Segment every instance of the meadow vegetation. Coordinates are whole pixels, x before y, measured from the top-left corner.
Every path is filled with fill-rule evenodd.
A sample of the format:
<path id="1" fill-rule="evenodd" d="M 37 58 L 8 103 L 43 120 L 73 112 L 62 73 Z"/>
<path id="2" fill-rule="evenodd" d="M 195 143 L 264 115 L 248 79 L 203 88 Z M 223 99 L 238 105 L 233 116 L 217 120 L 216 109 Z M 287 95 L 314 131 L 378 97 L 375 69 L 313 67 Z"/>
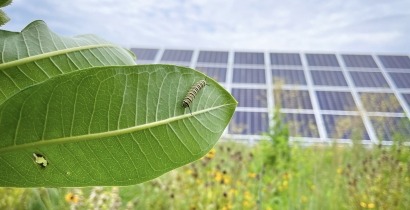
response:
<path id="1" fill-rule="evenodd" d="M 252 147 L 246 144 L 229 141 L 221 141 L 202 159 L 172 171 L 154 180 L 138 185 L 123 187 L 101 187 L 54 189 L 45 188 L 25 189 L 0 188 L 0 209 L 190 209 L 261 209 L 265 210 L 274 209 L 406 209 L 410 204 L 410 149 L 398 141 L 392 146 L 365 146 L 354 141 L 352 145 L 333 144 L 304 146 L 294 144 L 289 147 L 288 140 L 289 135 L 285 125 L 278 123 L 266 135 L 268 140 L 262 141 Z"/>

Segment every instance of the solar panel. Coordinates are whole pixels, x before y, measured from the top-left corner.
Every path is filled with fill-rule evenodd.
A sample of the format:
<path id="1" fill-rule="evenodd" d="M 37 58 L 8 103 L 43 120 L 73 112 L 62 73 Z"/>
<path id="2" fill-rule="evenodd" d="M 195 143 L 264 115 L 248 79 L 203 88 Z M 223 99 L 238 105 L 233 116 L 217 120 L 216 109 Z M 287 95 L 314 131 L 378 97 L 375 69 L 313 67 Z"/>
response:
<path id="1" fill-rule="evenodd" d="M 264 132 L 267 132 L 269 127 L 268 120 L 268 113 L 266 112 L 243 112 L 237 111 L 234 115 L 229 126 L 229 130 L 228 133 L 233 134 L 255 135 L 259 135 Z"/>
<path id="2" fill-rule="evenodd" d="M 402 95 L 408 106 L 410 107 L 410 93 L 403 93 Z"/>
<path id="3" fill-rule="evenodd" d="M 213 67 L 197 66 L 196 69 L 202 72 L 208 76 L 211 77 L 219 82 L 226 82 L 226 75 L 227 69 L 225 68 Z"/>
<path id="4" fill-rule="evenodd" d="M 410 88 L 410 73 L 404 73 L 394 72 L 390 72 L 390 75 L 392 79 L 395 83 L 398 89 L 399 88 Z"/>
<path id="5" fill-rule="evenodd" d="M 296 137 L 310 137 L 319 138 L 319 135 L 317 126 L 315 118 L 313 114 L 302 114 L 288 113 L 284 113 L 284 120 L 288 125 L 289 132 L 291 136 Z"/>
<path id="6" fill-rule="evenodd" d="M 255 83 L 264 84 L 266 83 L 265 74 L 265 70 L 263 69 L 251 69 L 239 68 L 235 68 L 233 71 L 233 83 Z"/>
<path id="7" fill-rule="evenodd" d="M 313 70 L 315 71 L 310 71 L 312 76 L 313 82 L 315 85 L 322 86 L 348 86 L 344 76 L 342 72 L 340 71 L 323 71 Z"/>
<path id="8" fill-rule="evenodd" d="M 159 50 L 158 49 L 140 48 L 131 48 L 130 50 L 137 56 L 137 60 L 149 60 L 154 61 Z"/>
<path id="9" fill-rule="evenodd" d="M 264 89 L 245 89 L 233 88 L 232 90 L 232 94 L 238 102 L 238 107 L 267 107 L 267 99 L 266 90 Z"/>
<path id="10" fill-rule="evenodd" d="M 337 110 L 352 111 L 356 111 L 357 109 L 353 97 L 350 92 L 344 92 L 324 91 L 316 91 L 317 96 L 320 107 L 323 110 Z"/>
<path id="11" fill-rule="evenodd" d="M 166 61 L 183 62 L 190 62 L 193 54 L 193 51 L 191 50 L 174 50 L 168 49 L 166 50 L 165 50 L 162 56 L 161 61 Z"/>
<path id="12" fill-rule="evenodd" d="M 360 116 L 344 115 L 332 115 L 327 114 L 323 115 L 322 114 L 325 127 L 328 134 L 328 137 L 338 139 L 345 139 L 366 140 L 370 140 L 369 136 L 366 130 L 362 120 Z"/>
<path id="13" fill-rule="evenodd" d="M 384 67 L 390 69 L 410 69 L 410 58 L 407 56 L 400 56 L 384 55 L 380 55 L 378 56 Z"/>
<path id="14" fill-rule="evenodd" d="M 255 64 L 264 65 L 264 55 L 263 53 L 255 52 L 235 52 L 234 63 L 235 64 Z"/>
<path id="15" fill-rule="evenodd" d="M 358 72 L 354 71 L 356 72 L 349 72 L 356 87 L 389 87 L 389 86 L 382 73 L 380 72 Z"/>
<path id="16" fill-rule="evenodd" d="M 339 64 L 335 55 L 333 54 L 306 54 L 306 56 L 308 63 L 309 66 L 322 66 L 335 67 L 339 67 Z"/>
<path id="17" fill-rule="evenodd" d="M 342 57 L 347 68 L 348 67 L 369 68 L 378 68 L 378 67 L 371 55 L 353 55 L 343 54 Z"/>
<path id="18" fill-rule="evenodd" d="M 308 91 L 306 90 L 274 90 L 274 95 L 275 105 L 278 106 L 282 108 L 291 109 L 312 109 L 312 106 Z"/>
<path id="19" fill-rule="evenodd" d="M 401 107 L 399 102 L 393 93 L 375 93 L 362 92 L 360 95 L 361 100 L 364 107 L 368 112 L 389 112 L 402 113 L 403 111 L 402 107 Z"/>
<path id="20" fill-rule="evenodd" d="M 272 69 L 272 80 L 274 84 L 284 84 L 289 85 L 287 84 L 294 85 L 306 85 L 306 81 L 305 76 L 303 70 L 288 70 Z"/>
<path id="21" fill-rule="evenodd" d="M 410 141 L 409 137 L 410 135 L 410 122 L 408 118 L 406 117 L 370 117 L 371 122 L 375 131 L 376 135 L 379 140 L 384 140 L 391 141 L 395 140 Z"/>
<path id="22" fill-rule="evenodd" d="M 198 63 L 210 63 L 227 64 L 228 62 L 228 52 L 216 51 L 200 51 L 198 57 Z"/>
<path id="23" fill-rule="evenodd" d="M 300 56 L 298 53 L 270 53 L 270 58 L 272 66 L 273 65 L 297 65 L 301 66 L 302 64 Z"/>

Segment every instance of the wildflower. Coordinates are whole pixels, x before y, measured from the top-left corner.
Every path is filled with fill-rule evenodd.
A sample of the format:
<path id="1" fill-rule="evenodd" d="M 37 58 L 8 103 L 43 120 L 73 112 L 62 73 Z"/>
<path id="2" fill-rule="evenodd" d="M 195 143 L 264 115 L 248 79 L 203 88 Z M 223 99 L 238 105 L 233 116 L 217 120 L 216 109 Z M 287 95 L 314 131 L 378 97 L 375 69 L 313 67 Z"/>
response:
<path id="1" fill-rule="evenodd" d="M 368 203 L 367 207 L 370 209 L 371 209 L 375 208 L 375 204 L 373 203 Z"/>
<path id="2" fill-rule="evenodd" d="M 302 197 L 301 195 L 301 201 L 302 203 L 306 203 L 308 200 L 308 198 L 307 197 L 303 195 Z"/>
<path id="3" fill-rule="evenodd" d="M 67 193 L 65 196 L 65 198 L 66 202 L 71 203 L 77 204 L 79 201 L 79 196 L 75 194 L 70 192 L 71 193 Z"/>
<path id="4" fill-rule="evenodd" d="M 249 201 L 245 200 L 244 202 L 243 200 L 243 206 L 246 207 L 250 207 L 250 205 L 251 205 Z"/>
<path id="5" fill-rule="evenodd" d="M 266 207 L 265 210 L 274 210 L 270 207 Z"/>
<path id="6" fill-rule="evenodd" d="M 228 210 L 232 209 L 232 204 L 229 203 L 227 204 L 221 208 L 223 209 L 221 210 Z"/>
<path id="7" fill-rule="evenodd" d="M 338 168 L 337 170 L 337 174 L 342 174 L 343 173 L 343 169 L 342 168 Z"/>
<path id="8" fill-rule="evenodd" d="M 258 175 L 255 173 L 248 173 L 248 177 L 250 178 L 254 178 Z"/>
<path id="9" fill-rule="evenodd" d="M 205 156 L 207 159 L 213 159 L 215 157 L 216 151 L 213 147 Z"/>
<path id="10" fill-rule="evenodd" d="M 361 200 L 360 205 L 362 208 L 366 208 L 367 206 L 368 205 L 364 202 L 362 201 Z"/>

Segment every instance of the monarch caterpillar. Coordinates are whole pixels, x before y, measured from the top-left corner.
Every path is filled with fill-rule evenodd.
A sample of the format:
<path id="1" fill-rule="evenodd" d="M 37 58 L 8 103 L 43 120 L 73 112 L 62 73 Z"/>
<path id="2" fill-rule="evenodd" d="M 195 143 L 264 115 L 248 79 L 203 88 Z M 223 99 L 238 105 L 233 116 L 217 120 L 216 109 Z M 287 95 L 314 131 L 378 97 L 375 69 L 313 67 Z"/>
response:
<path id="1" fill-rule="evenodd" d="M 190 105 L 197 94 L 205 85 L 207 85 L 205 80 L 200 80 L 192 86 L 185 97 L 182 102 L 182 107 L 184 107 L 184 108 L 188 107 L 192 116 L 192 113 L 189 105 Z"/>
<path id="2" fill-rule="evenodd" d="M 43 168 L 45 168 L 48 164 L 48 162 L 43 155 L 35 153 L 33 153 L 34 159 L 35 157 L 35 162 Z"/>

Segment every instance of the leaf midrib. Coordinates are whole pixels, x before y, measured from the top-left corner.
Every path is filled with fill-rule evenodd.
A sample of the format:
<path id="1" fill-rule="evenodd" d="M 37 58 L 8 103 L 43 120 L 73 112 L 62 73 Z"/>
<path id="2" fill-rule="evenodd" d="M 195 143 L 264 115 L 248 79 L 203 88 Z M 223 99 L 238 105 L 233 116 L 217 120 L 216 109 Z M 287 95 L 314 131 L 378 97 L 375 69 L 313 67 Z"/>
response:
<path id="1" fill-rule="evenodd" d="M 179 120 L 187 118 L 217 109 L 228 106 L 235 105 L 235 103 L 228 103 L 230 104 L 225 104 L 218 106 L 209 108 L 194 112 L 191 114 L 186 114 L 173 117 L 158 121 L 132 127 L 121 129 L 104 132 L 75 136 L 66 137 L 39 141 L 34 142 L 25 144 L 16 145 L 9 147 L 0 148 L 0 154 L 2 154 L 14 151 L 19 150 L 37 147 L 44 146 L 67 143 L 86 141 L 102 138 L 115 136 L 135 132 L 141 130 L 158 126 L 166 124 Z"/>
<path id="2" fill-rule="evenodd" d="M 118 48 L 118 46 L 111 44 L 99 44 L 97 45 L 91 45 L 76 47 L 60 50 L 49 52 L 27 57 L 20 59 L 8 62 L 2 63 L 0 65 L 0 70 L 6 69 L 15 66 L 17 66 L 36 61 L 47 58 L 53 57 L 55 56 L 83 50 L 98 48 L 102 48 L 109 47 Z"/>

